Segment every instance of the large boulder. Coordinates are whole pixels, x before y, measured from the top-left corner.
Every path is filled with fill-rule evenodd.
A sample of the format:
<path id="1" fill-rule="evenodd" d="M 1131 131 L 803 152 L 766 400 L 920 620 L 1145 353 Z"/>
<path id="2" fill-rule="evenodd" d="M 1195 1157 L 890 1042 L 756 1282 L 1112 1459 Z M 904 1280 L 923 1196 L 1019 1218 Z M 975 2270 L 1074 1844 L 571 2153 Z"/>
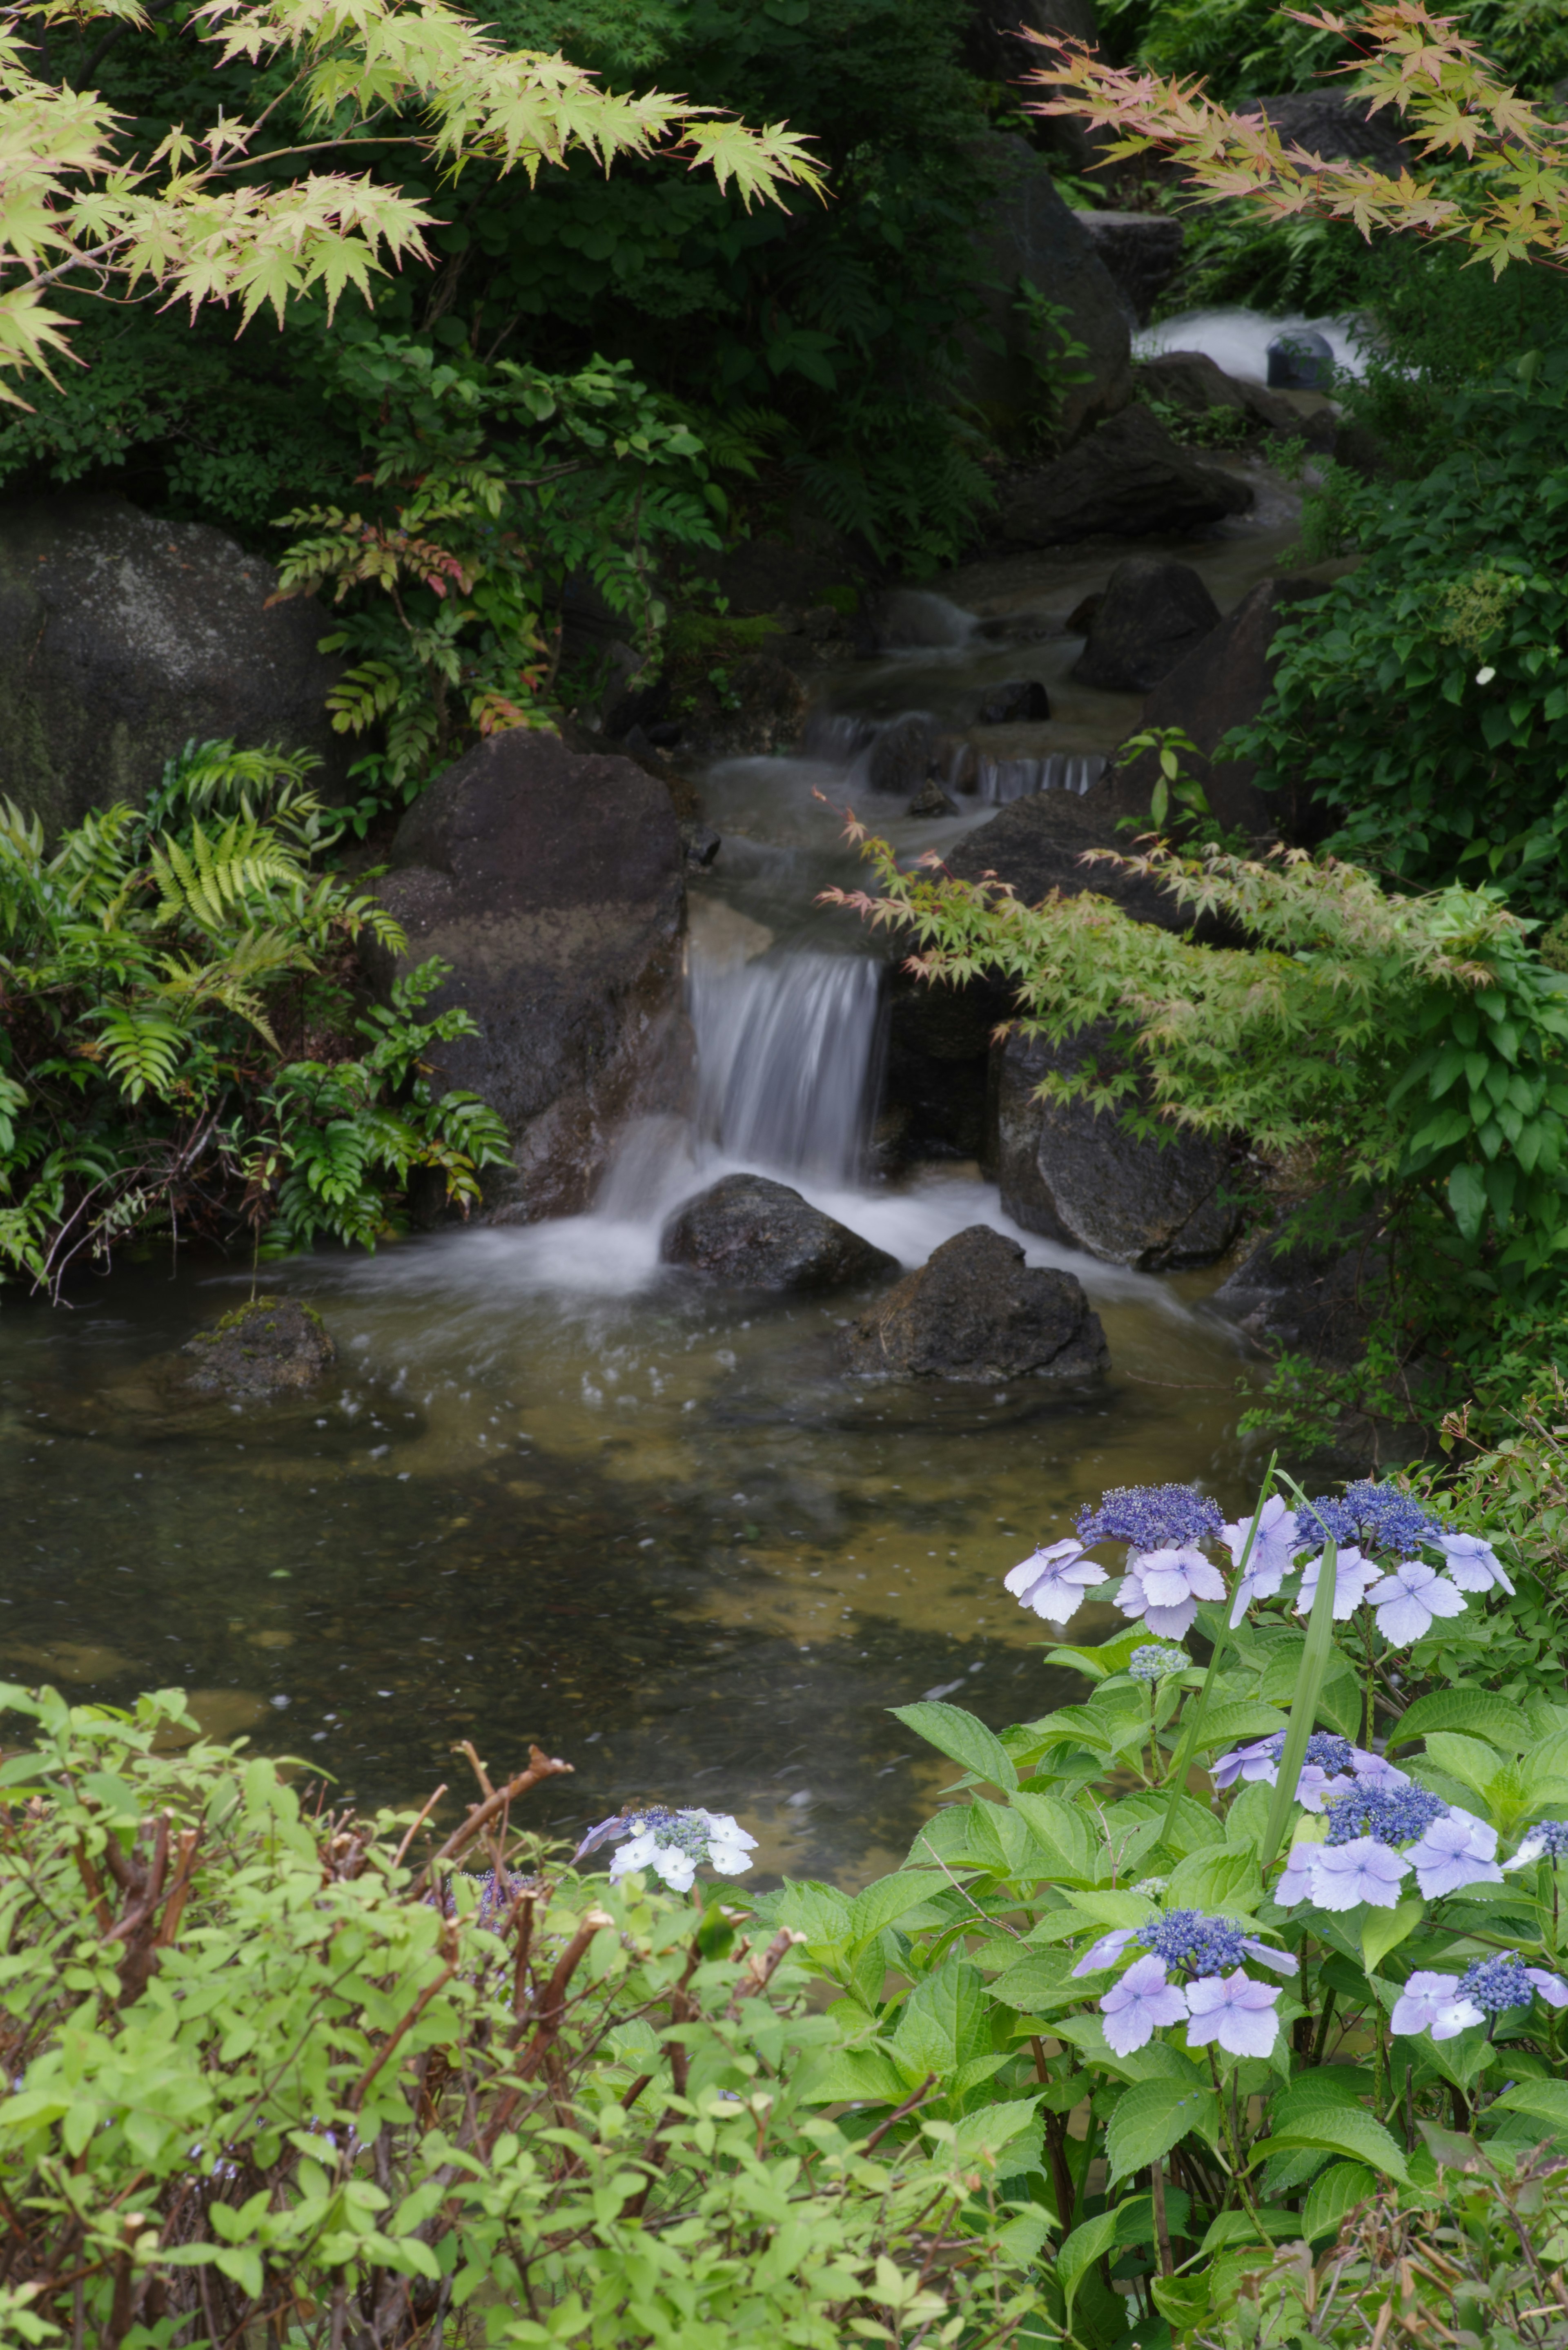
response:
<path id="1" fill-rule="evenodd" d="M 896 1272 L 898 1261 L 813 1206 L 791 1187 L 749 1172 L 726 1176 L 688 1202 L 666 1223 L 659 1244 L 662 1260 L 712 1276 L 733 1287 L 790 1292 L 826 1290 L 861 1283 Z"/>
<path id="2" fill-rule="evenodd" d="M 1139 394 L 1200 417 L 1217 409 L 1245 421 L 1275 438 L 1305 438 L 1311 445 L 1326 449 L 1333 441 L 1335 427 L 1332 404 L 1324 400 L 1320 411 L 1304 411 L 1286 396 L 1262 384 L 1228 375 L 1207 352 L 1181 349 L 1160 351 L 1141 361 L 1137 373 Z"/>
<path id="3" fill-rule="evenodd" d="M 1349 1241 L 1292 1241 L 1278 1233 L 1266 1233 L 1210 1297 L 1211 1307 L 1271 1350 L 1303 1354 L 1314 1362 L 1333 1367 L 1346 1367 L 1362 1358 L 1371 1326 L 1387 1306 L 1387 1254 L 1370 1222 Z"/>
<path id="4" fill-rule="evenodd" d="M 1220 613 L 1204 580 L 1191 567 L 1169 558 L 1146 556 L 1128 557 L 1116 567 L 1093 615 L 1085 651 L 1071 672 L 1076 681 L 1110 691 L 1146 691 L 1165 678 L 1220 621 Z"/>
<path id="5" fill-rule="evenodd" d="M 976 882 L 990 877 L 1010 885 L 1022 903 L 1036 906 L 1054 889 L 1072 897 L 1087 891 L 1110 899 L 1132 917 L 1176 931 L 1191 927 L 1192 915 L 1146 878 L 1123 873 L 1089 852 L 1106 849 L 1126 855 L 1130 844 L 1106 815 L 1098 785 L 1082 796 L 1059 790 L 1032 794 L 1007 804 L 987 823 L 968 833 L 945 852 L 946 868 L 959 879 Z"/>
<path id="6" fill-rule="evenodd" d="M 986 1225 L 975 1225 L 939 1246 L 924 1267 L 906 1277 L 839 1338 L 840 1361 L 851 1375 L 990 1383 L 1019 1378 L 1087 1378 L 1104 1373 L 1110 1366 L 1103 1329 L 1075 1275 L 1026 1266 L 1022 1246 Z"/>
<path id="7" fill-rule="evenodd" d="M 1083 213 L 1080 217 L 1095 250 L 1116 284 L 1132 317 L 1140 328 L 1147 324 L 1154 303 L 1179 269 L 1185 234 L 1183 224 L 1168 213 L 1106 211 Z"/>
<path id="8" fill-rule="evenodd" d="M 1049 464 L 1009 476 L 1001 489 L 997 526 L 1002 538 L 1027 546 L 1045 546 L 1097 536 L 1192 536 L 1251 505 L 1251 486 L 1221 469 L 1203 464 L 1171 440 L 1145 406 L 1137 405 L 1114 416 Z"/>
<path id="9" fill-rule="evenodd" d="M 965 335 L 966 395 L 1003 432 L 1025 426 L 1040 411 L 1042 376 L 1060 378 L 1062 336 L 1082 347 L 1082 381 L 1063 384 L 1054 426 L 1067 441 L 1125 406 L 1132 396 L 1129 326 L 1118 291 L 1076 213 L 1063 200 L 1045 158 L 1017 136 L 991 133 L 971 144 L 976 168 L 995 191 L 980 248 L 977 292 L 985 307 L 984 334 Z M 1026 286 L 1060 317 L 1060 328 L 1036 324 Z"/>
<path id="10" fill-rule="evenodd" d="M 1325 583 L 1302 574 L 1263 580 L 1147 695 L 1141 716 L 1143 728 L 1183 728 L 1201 755 L 1184 760 L 1184 767 L 1203 785 L 1211 811 L 1222 825 L 1259 836 L 1278 834 L 1293 840 L 1312 840 L 1325 829 L 1324 815 L 1305 785 L 1262 794 L 1253 783 L 1258 763 L 1241 758 L 1215 763 L 1211 754 L 1228 732 L 1256 718 L 1271 691 L 1270 652 L 1275 632 L 1290 608 L 1324 593 Z M 1121 816 L 1147 817 L 1158 770 L 1155 754 L 1149 752 L 1109 772 L 1085 796 L 1085 809 L 1112 829 Z"/>
<path id="11" fill-rule="evenodd" d="M 996 84 L 1007 91 L 1010 110 L 1016 108 L 1018 83 L 1052 61 L 1046 52 L 1026 36 L 1032 32 L 1049 38 L 1064 36 L 1097 47 L 1100 36 L 1094 0 L 971 0 L 961 53 L 967 70 L 978 79 Z M 1088 130 L 1080 120 L 1070 115 L 1035 117 L 1033 137 L 1079 173 L 1089 169 L 1110 141 L 1112 133 Z"/>
<path id="12" fill-rule="evenodd" d="M 158 521 L 117 494 L 55 495 L 0 510 L 0 785 L 55 836 L 94 808 L 119 800 L 142 806 L 167 762 L 189 742 L 229 737 L 246 749 L 271 743 L 317 754 L 334 784 L 346 775 L 348 750 L 331 727 L 325 702 L 341 666 L 317 650 L 326 616 L 307 598 L 268 607 L 278 580 L 272 567 L 209 525 Z"/>
<path id="13" fill-rule="evenodd" d="M 499 1222 L 574 1212 L 587 1205 L 622 1123 L 633 1118 L 682 1112 L 690 1104 L 692 1051 L 682 1000 L 683 844 L 667 788 L 638 764 L 614 754 L 579 754 L 547 732 L 516 730 L 491 736 L 435 781 L 401 821 L 379 896 L 408 933 L 407 953 L 396 961 L 374 946 L 366 953 L 370 977 L 384 992 L 394 975 L 438 955 L 453 967 L 430 1004 L 466 1006 L 481 1033 L 433 1050 L 435 1085 L 472 1088 L 503 1115 L 514 1149 L 514 1167 L 486 1176 L 486 1206 Z"/>
<path id="14" fill-rule="evenodd" d="M 1224 1195 L 1234 1154 L 1208 1139 L 1174 1129 L 1164 1144 L 1133 1136 L 1113 1112 L 1097 1112 L 1084 1101 L 1056 1103 L 1041 1100 L 1036 1090 L 1048 1075 L 1075 1071 L 1102 1043 L 1091 1030 L 1062 1046 L 1013 1032 L 997 1052 L 995 1162 L 1003 1210 L 1018 1223 L 1055 1241 L 1082 1248 L 1100 1260 L 1147 1271 L 1210 1263 L 1227 1250 L 1240 1228 L 1242 1210 Z"/>

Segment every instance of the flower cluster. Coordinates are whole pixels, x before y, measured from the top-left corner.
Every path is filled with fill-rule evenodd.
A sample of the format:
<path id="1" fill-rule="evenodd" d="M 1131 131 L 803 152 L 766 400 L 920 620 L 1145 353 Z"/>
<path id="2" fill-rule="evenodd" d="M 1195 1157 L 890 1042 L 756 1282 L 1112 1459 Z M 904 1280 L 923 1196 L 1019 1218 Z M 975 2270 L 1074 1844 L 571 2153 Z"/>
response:
<path id="1" fill-rule="evenodd" d="M 1156 1683 L 1185 1669 L 1192 1662 L 1185 1649 L 1162 1644 L 1147 1644 L 1132 1650 L 1127 1669 L 1131 1678 L 1149 1683 Z"/>
<path id="2" fill-rule="evenodd" d="M 1395 1790 L 1358 1787 L 1325 1805 L 1326 1836 L 1323 1842 L 1296 1842 L 1272 1898 L 1283 1908 L 1305 1900 L 1324 1910 L 1348 1910 L 1362 1903 L 1383 1908 L 1397 1907 L 1402 1880 L 1412 1868 L 1424 1898 L 1442 1898 L 1469 1884 L 1503 1881 L 1496 1861 L 1497 1830 L 1469 1813 L 1409 1784 Z"/>
<path id="3" fill-rule="evenodd" d="M 1407 1787 L 1407 1777 L 1381 1756 L 1357 1747 L 1334 1733 L 1318 1731 L 1308 1738 L 1297 1789 L 1297 1799 L 1308 1811 L 1320 1813 L 1328 1798 L 1361 1786 Z M 1210 1765 L 1210 1774 L 1217 1790 L 1223 1792 L 1238 1781 L 1275 1783 L 1286 1734 L 1282 1731 L 1232 1751 Z"/>
<path id="4" fill-rule="evenodd" d="M 1568 1852 L 1568 1822 L 1545 1821 L 1537 1824 L 1529 1830 L 1516 1853 L 1503 1866 L 1505 1870 L 1511 1871 L 1530 1866 L 1543 1857 L 1549 1857 L 1554 1867 L 1561 1857 Z"/>
<path id="5" fill-rule="evenodd" d="M 716 1814 L 697 1807 L 674 1811 L 652 1805 L 643 1810 L 615 1814 L 590 1830 L 573 1856 L 576 1863 L 611 1840 L 628 1839 L 611 1859 L 610 1878 L 615 1883 L 632 1872 L 651 1867 L 673 1891 L 686 1892 L 693 1885 L 698 1866 L 705 1860 L 720 1876 L 733 1877 L 749 1869 L 756 1842 L 731 1815 Z"/>
<path id="6" fill-rule="evenodd" d="M 1217 1504 L 1188 1484 L 1110 1488 L 1097 1505 L 1080 1512 L 1075 1529 L 1082 1546 L 1107 1540 L 1127 1543 L 1136 1553 L 1189 1546 L 1220 1536 L 1223 1516 Z"/>
<path id="7" fill-rule="evenodd" d="M 1281 1987 L 1265 1985 L 1247 1974 L 1240 1962 L 1247 1955 L 1287 1974 L 1296 1971 L 1296 1960 L 1251 1936 L 1235 1920 L 1181 1909 L 1156 1914 L 1137 1928 L 1114 1929 L 1097 1938 L 1072 1970 L 1076 1978 L 1116 1965 L 1133 1949 L 1143 1950 L 1099 2002 L 1107 2046 L 1124 2057 L 1147 2043 L 1156 2029 L 1185 2022 L 1189 2046 L 1214 2041 L 1234 2054 L 1267 2056 L 1279 2029 L 1273 2010 Z"/>
<path id="8" fill-rule="evenodd" d="M 1448 2040 L 1512 2008 L 1528 2007 L 1538 1993 L 1553 2009 L 1568 2006 L 1568 1982 L 1556 1973 L 1523 1965 L 1512 1950 L 1471 1964 L 1459 1978 L 1432 1970 L 1415 1970 L 1407 1981 L 1391 2013 L 1390 2027 L 1395 2035 L 1414 2035 L 1427 2031 L 1435 2041 Z"/>
<path id="9" fill-rule="evenodd" d="M 1083 1544 L 1070 1537 L 1038 1550 L 1006 1575 L 1003 1587 L 1044 1619 L 1064 1626 L 1075 1613 L 1088 1589 L 1109 1579 L 1106 1570 L 1085 1556 Z"/>

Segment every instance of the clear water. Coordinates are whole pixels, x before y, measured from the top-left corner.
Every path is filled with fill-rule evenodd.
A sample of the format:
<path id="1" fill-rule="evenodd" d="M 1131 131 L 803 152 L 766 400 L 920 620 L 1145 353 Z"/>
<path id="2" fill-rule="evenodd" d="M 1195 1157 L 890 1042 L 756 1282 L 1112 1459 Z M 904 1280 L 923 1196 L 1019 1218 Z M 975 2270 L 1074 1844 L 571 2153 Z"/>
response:
<path id="1" fill-rule="evenodd" d="M 177 1399 L 165 1374 L 190 1332 L 245 1295 L 244 1277 L 207 1263 L 127 1264 L 57 1312 L 7 1292 L 0 1316 L 0 1489 L 9 1538 L 0 1591 L 0 1669 L 116 1702 L 148 1686 L 182 1686 L 206 1727 L 305 1758 L 363 1803 L 465 1787 L 453 1743 L 470 1738 L 493 1772 L 518 1766 L 532 1739 L 575 1764 L 534 1815 L 561 1835 L 639 1797 L 735 1811 L 761 1839 L 758 1872 L 824 1873 L 853 1884 L 898 1858 L 950 1768 L 914 1742 L 888 1709 L 926 1694 L 959 1696 L 993 1723 L 1030 1716 L 1077 1686 L 1043 1663 L 1044 1628 L 1002 1591 L 1004 1571 L 1112 1482 L 1198 1477 L 1232 1507 L 1248 1491 L 1236 1387 L 1250 1375 L 1235 1336 L 1202 1307 L 1215 1274 L 1157 1279 L 1103 1266 L 1023 1234 L 1031 1260 L 1075 1271 L 1105 1321 L 1115 1369 L 1099 1388 L 858 1387 L 836 1375 L 833 1342 L 861 1300 L 736 1298 L 659 1264 L 659 1229 L 678 1201 L 734 1165 L 777 1173 L 910 1267 L 970 1223 L 1012 1229 L 974 1167 L 933 1168 L 899 1185 L 870 1186 L 857 1171 L 876 1063 L 878 980 L 856 919 L 815 904 L 824 883 L 861 878 L 841 821 L 851 805 L 912 858 L 951 842 L 988 810 L 923 821 L 864 794 L 864 726 L 911 708 L 961 717 L 964 698 L 1006 676 L 1045 677 L 1057 712 L 1049 723 L 990 731 L 996 760 L 1103 756 L 1137 717 L 1137 702 L 1072 687 L 1064 616 L 1126 549 L 978 565 L 907 614 L 909 646 L 823 685 L 830 713 L 810 757 L 731 762 L 705 787 L 723 850 L 691 894 L 691 991 L 702 1060 L 698 1114 L 629 1135 L 595 1214 L 529 1228 L 443 1232 L 360 1258 L 324 1255 L 268 1278 L 317 1303 L 338 1346 L 337 1366 L 307 1399 L 241 1408 Z M 1258 511 L 1189 551 L 1226 606 L 1272 565 L 1292 533 L 1292 495 L 1262 473 Z M 975 616 L 1033 614 L 1044 633 L 1020 648 L 977 636 Z M 1120 1620 L 1106 1607 L 1085 1608 L 1071 1637 L 1096 1638 Z"/>

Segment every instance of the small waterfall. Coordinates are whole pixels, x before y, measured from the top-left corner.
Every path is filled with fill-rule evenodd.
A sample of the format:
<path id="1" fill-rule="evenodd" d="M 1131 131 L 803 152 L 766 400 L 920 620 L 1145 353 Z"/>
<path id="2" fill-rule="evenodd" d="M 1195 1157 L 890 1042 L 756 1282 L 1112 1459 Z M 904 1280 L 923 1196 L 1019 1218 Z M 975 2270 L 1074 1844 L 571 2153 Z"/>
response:
<path id="1" fill-rule="evenodd" d="M 1044 757 L 996 758 L 981 754 L 975 760 L 973 787 L 982 804 L 999 806 L 1042 791 L 1063 790 L 1080 795 L 1085 794 L 1106 771 L 1108 760 L 1101 754 L 1053 754 Z"/>
<path id="2" fill-rule="evenodd" d="M 878 1029 L 879 963 L 867 957 L 794 951 L 742 963 L 693 958 L 690 992 L 699 1056 L 699 1128 L 704 1140 L 729 1156 L 778 1169 L 847 1180 L 857 1175 L 865 1141 Z"/>

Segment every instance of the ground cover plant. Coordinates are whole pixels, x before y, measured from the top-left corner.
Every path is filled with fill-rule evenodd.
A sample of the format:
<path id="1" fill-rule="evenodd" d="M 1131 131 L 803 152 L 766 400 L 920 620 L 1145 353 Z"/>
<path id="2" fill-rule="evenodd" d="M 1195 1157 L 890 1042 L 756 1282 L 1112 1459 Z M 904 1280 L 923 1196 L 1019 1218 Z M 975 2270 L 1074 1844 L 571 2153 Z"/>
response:
<path id="1" fill-rule="evenodd" d="M 478 1170 L 509 1157 L 500 1118 L 470 1092 L 433 1090 L 424 1059 L 432 1044 L 474 1032 L 468 1014 L 452 1008 L 428 1019 L 421 1009 L 449 968 L 434 959 L 399 978 L 387 1003 L 365 1003 L 354 943 L 365 932 L 396 953 L 403 936 L 378 902 L 315 862 L 341 828 L 310 787 L 308 757 L 235 750 L 227 742 L 192 748 L 170 765 L 145 811 L 121 804 L 91 815 L 48 847 L 37 821 L 0 801 L 0 1268 L 57 1297 L 71 1269 L 157 1233 L 171 1245 L 197 1234 L 270 1255 L 308 1246 L 319 1232 L 367 1246 L 401 1225 L 415 1170 L 462 1213 L 478 1195 Z"/>

